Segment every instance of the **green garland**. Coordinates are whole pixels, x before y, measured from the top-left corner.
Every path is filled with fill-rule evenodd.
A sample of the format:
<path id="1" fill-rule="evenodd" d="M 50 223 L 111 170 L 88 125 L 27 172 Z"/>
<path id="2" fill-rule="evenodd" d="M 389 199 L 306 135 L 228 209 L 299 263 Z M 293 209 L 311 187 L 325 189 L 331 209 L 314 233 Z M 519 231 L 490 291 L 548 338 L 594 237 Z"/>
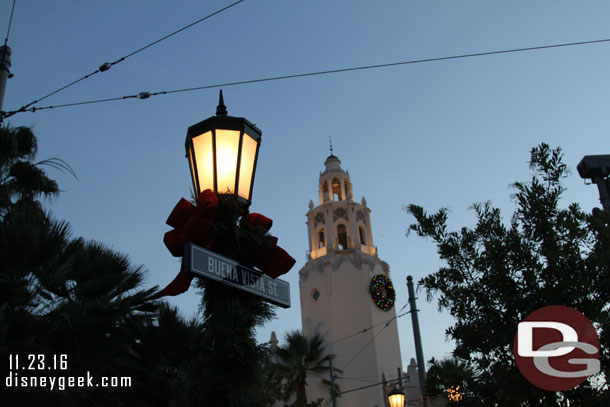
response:
<path id="1" fill-rule="evenodd" d="M 392 283 L 390 279 L 384 275 L 378 274 L 373 277 L 371 281 L 370 290 L 371 295 L 373 300 L 379 308 L 384 311 L 388 311 L 394 306 L 395 300 L 395 291 L 393 287 Z"/>

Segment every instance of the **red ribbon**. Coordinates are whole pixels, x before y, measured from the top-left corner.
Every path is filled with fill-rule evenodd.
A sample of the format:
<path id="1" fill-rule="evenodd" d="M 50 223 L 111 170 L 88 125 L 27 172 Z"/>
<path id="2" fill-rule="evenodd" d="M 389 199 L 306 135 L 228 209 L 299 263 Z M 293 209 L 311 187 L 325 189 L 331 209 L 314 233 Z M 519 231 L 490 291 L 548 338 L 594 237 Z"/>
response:
<path id="1" fill-rule="evenodd" d="M 241 256 L 244 262 L 248 262 L 259 269 L 272 278 L 276 278 L 288 272 L 292 268 L 296 261 L 283 249 L 277 245 L 278 237 L 266 236 L 267 240 L 267 244 L 265 248 L 254 247 L 247 241 L 241 243 Z M 246 222 L 252 226 L 262 228 L 265 233 L 272 227 L 272 220 L 259 213 L 251 213 L 242 218 L 242 223 Z"/>
<path id="2" fill-rule="evenodd" d="M 208 189 L 204 191 L 197 197 L 195 206 L 183 198 L 177 203 L 166 222 L 170 226 L 175 228 L 164 235 L 164 243 L 174 257 L 183 257 L 184 244 L 191 243 L 210 250 L 214 243 L 214 218 L 217 212 L 219 204 L 218 198 L 214 192 Z M 274 279 L 288 272 L 296 262 L 287 252 L 277 245 L 277 237 L 267 236 L 267 243 L 263 248 L 257 247 L 250 242 L 244 240 L 240 242 L 240 249 L 239 260 L 256 267 Z M 187 291 L 193 278 L 193 274 L 181 266 L 181 270 L 171 283 L 160 292 L 161 296 L 174 296 Z M 261 229 L 265 233 L 272 227 L 272 220 L 259 213 L 249 213 L 240 220 L 242 225 Z"/>

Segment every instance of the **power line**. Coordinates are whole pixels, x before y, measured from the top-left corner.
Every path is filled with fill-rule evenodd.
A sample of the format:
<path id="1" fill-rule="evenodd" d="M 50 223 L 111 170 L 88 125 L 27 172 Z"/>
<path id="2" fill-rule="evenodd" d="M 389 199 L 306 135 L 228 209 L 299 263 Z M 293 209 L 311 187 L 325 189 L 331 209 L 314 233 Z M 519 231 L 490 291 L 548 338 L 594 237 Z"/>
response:
<path id="1" fill-rule="evenodd" d="M 380 334 L 389 326 L 393 319 L 391 319 L 386 323 L 384 327 L 367 342 L 349 361 L 344 366 L 341 370 L 345 370 L 373 341 L 376 337 Z"/>
<path id="2" fill-rule="evenodd" d="M 399 379 L 398 377 L 394 379 L 388 379 L 384 382 L 376 382 L 372 384 L 344 391 L 340 391 L 338 395 L 341 395 L 352 392 L 362 390 L 373 387 L 386 384 L 387 383 L 397 382 Z M 404 401 L 409 402 L 421 401 L 419 400 L 421 399 L 407 399 Z M 324 377 L 316 375 L 311 375 L 319 378 L 329 380 Z M 337 376 L 336 378 L 341 379 L 351 379 L 349 378 L 341 377 Z"/>
<path id="3" fill-rule="evenodd" d="M 381 325 L 392 321 L 393 320 L 408 314 L 408 311 L 407 313 L 399 315 L 395 315 L 395 316 L 385 321 L 383 321 L 377 324 L 348 335 L 332 342 L 326 345 L 332 345 L 334 344 L 350 338 L 359 334 L 367 332 L 369 330 Z M 409 304 L 405 304 L 398 312 L 399 313 Z"/>
<path id="4" fill-rule="evenodd" d="M 13 3 L 10 16 L 9 21 L 7 32 L 4 43 L 5 47 L 7 45 L 11 27 L 13 18 L 14 11 L 16 0 L 13 0 Z"/>
<path id="5" fill-rule="evenodd" d="M 347 393 L 361 390 L 373 387 L 384 384 L 384 382 L 381 382 L 377 383 L 348 390 L 340 392 L 339 391 L 339 395 L 342 395 Z M 420 399 L 405 399 L 405 403 L 410 402 L 408 403 L 413 402 L 420 401 Z M 399 378 L 395 379 L 398 380 L 398 379 Z"/>
<path id="6" fill-rule="evenodd" d="M 112 65 L 116 64 L 156 44 L 168 38 L 189 28 L 193 26 L 226 10 L 231 8 L 236 5 L 244 1 L 245 0 L 239 0 L 221 9 L 198 20 L 171 33 L 155 41 L 136 50 L 114 62 L 110 64 Z"/>
<path id="7" fill-rule="evenodd" d="M 367 379 L 355 378 L 339 376 L 335 376 L 335 379 L 341 380 L 345 380 L 358 381 L 372 383 L 376 383 L 378 379 L 375 380 L 371 379 Z"/>
<path id="8" fill-rule="evenodd" d="M 76 84 L 99 73 L 107 71 L 113 66 L 120 63 L 128 58 L 145 50 L 183 31 L 231 8 L 245 0 L 239 0 L 225 7 L 195 21 L 140 48 L 112 62 L 106 62 L 99 66 L 96 70 L 77 79 L 44 96 L 25 105 L 13 112 L 5 113 L 4 118 L 8 117 L 18 112 L 27 111 L 31 111 L 33 112 L 45 108 L 35 109 L 37 108 L 27 109 L 31 106 Z M 120 98 L 113 98 L 87 102 L 57 106 L 55 107 L 62 107 L 81 104 L 96 103 L 129 98 L 130 97 L 124 97 Z M 12 19 L 12 11 L 11 13 L 11 21 Z"/>
<path id="9" fill-rule="evenodd" d="M 143 92 L 126 96 L 101 99 L 47 106 L 38 108 L 29 106 L 43 99 L 40 99 L 13 111 L 3 113 L 5 119 L 17 113 L 29 111 L 30 112 L 89 104 L 94 104 L 112 101 L 135 98 L 140 99 L 146 99 L 152 96 L 164 95 L 233 86 L 282 80 L 356 71 L 391 67 L 414 64 L 435 62 L 458 59 L 504 54 L 573 46 L 586 45 L 606 42 L 610 42 L 610 38 L 604 39 L 546 45 L 522 48 L 483 52 L 431 58 L 404 61 L 389 63 L 362 66 L 295 74 L 255 79 L 221 83 L 171 90 L 152 92 Z"/>

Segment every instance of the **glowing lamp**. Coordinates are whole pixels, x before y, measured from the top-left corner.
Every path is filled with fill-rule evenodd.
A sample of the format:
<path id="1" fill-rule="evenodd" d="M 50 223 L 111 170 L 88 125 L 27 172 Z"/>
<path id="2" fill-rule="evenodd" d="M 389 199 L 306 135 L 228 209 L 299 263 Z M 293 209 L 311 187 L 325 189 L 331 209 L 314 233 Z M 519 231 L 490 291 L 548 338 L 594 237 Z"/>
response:
<path id="1" fill-rule="evenodd" d="M 391 391 L 388 395 L 388 399 L 390 407 L 404 407 L 405 405 L 405 393 L 400 390 L 396 388 L 395 389 Z"/>
<path id="2" fill-rule="evenodd" d="M 193 125 L 188 128 L 185 145 L 195 194 L 199 195 L 202 190 L 210 189 L 219 194 L 235 194 L 243 205 L 250 206 L 255 173 L 262 132 L 253 124 L 244 118 L 228 116 L 221 90 L 216 115 Z"/>

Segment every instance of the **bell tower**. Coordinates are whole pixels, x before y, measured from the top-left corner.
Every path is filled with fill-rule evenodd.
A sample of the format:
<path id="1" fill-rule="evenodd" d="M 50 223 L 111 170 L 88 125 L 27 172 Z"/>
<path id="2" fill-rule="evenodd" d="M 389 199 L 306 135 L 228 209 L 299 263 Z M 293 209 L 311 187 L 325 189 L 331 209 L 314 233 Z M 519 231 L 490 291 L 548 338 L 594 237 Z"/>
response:
<path id="1" fill-rule="evenodd" d="M 398 368 L 402 368 L 395 308 L 395 291 L 392 283 L 388 264 L 379 259 L 373 240 L 370 211 L 364 198 L 358 203 L 354 201 L 353 188 L 349 173 L 341 168 L 341 160 L 332 153 L 326 158 L 324 171 L 319 175 L 319 206 L 309 201 L 309 209 L 306 215 L 309 246 L 307 264 L 299 271 L 299 283 L 303 331 L 305 335 L 321 334 L 324 339 L 327 352 L 336 355 L 332 367 L 341 370 L 334 373 L 341 392 L 396 378 Z M 386 406 L 386 396 L 382 385 L 346 393 L 336 399 L 337 407 L 358 406 Z M 320 398 L 330 400 L 329 386 L 323 384 L 321 378 L 307 377 L 307 394 L 309 402 Z"/>

